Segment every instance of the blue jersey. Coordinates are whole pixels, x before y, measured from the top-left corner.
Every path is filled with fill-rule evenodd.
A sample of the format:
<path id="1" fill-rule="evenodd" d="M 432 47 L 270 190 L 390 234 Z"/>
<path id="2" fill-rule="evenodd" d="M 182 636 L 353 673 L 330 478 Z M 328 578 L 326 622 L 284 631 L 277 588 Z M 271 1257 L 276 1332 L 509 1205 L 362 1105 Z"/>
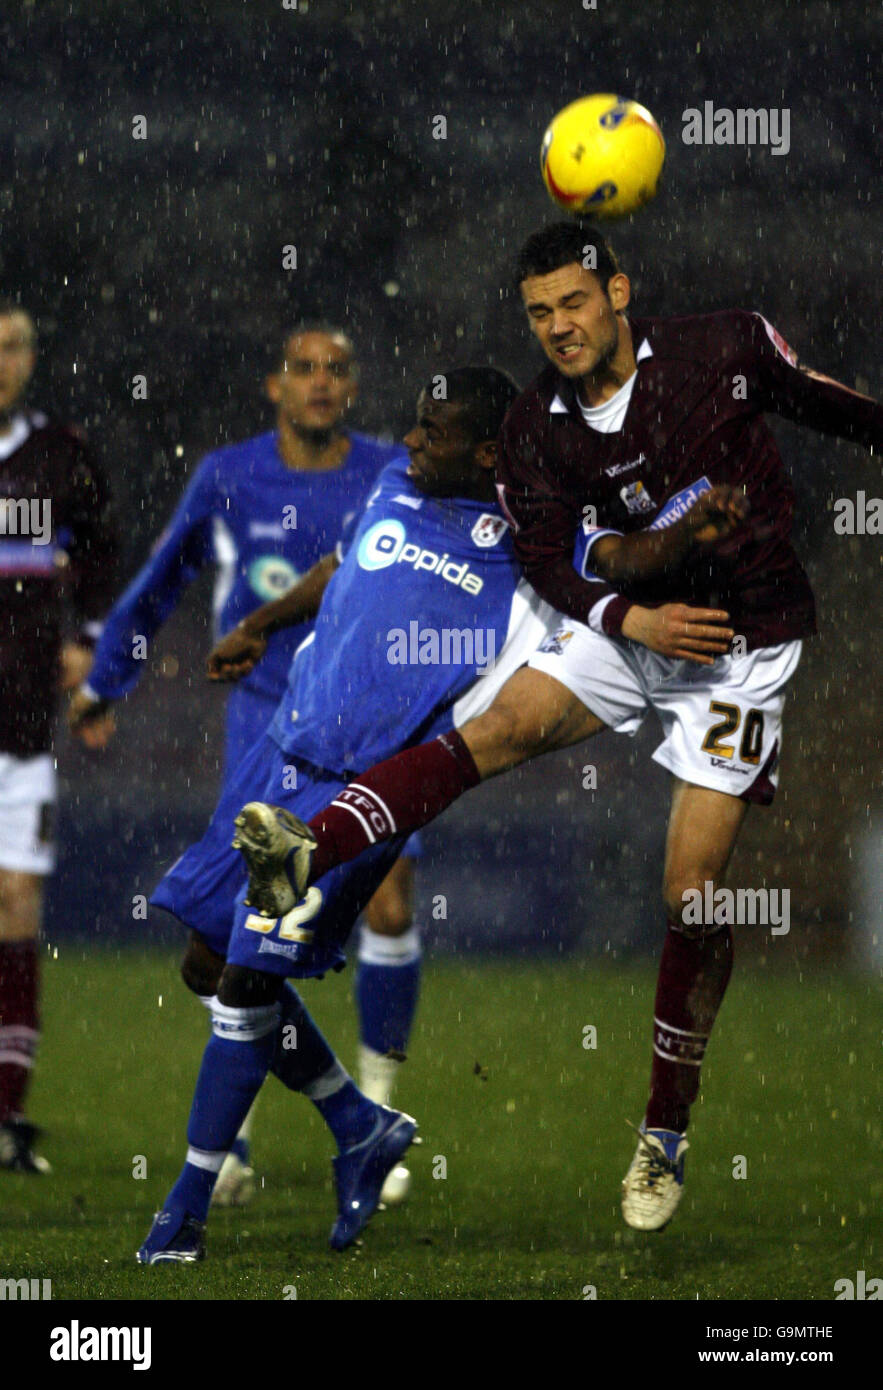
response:
<path id="1" fill-rule="evenodd" d="M 393 837 L 324 875 L 314 895 L 310 930 L 328 931 L 327 951 L 317 960 L 304 962 L 282 919 L 261 918 L 244 902 L 245 876 L 240 854 L 231 847 L 231 822 L 245 801 L 268 800 L 307 820 L 334 799 L 353 774 L 403 748 L 460 725 L 486 709 L 507 679 L 557 627 L 561 617 L 521 579 L 508 524 L 495 503 L 458 499 L 433 499 L 419 492 L 407 476 L 404 460 L 386 467 L 325 592 L 314 630 L 295 654 L 287 689 L 270 726 L 231 772 L 211 823 L 202 839 L 185 852 L 154 891 L 151 901 L 199 933 L 215 952 L 236 964 L 285 976 L 321 973 L 342 960 L 342 946 L 354 922 L 403 848 L 404 836 Z"/>
<path id="2" fill-rule="evenodd" d="M 198 466 L 172 518 L 149 559 L 107 616 L 87 684 L 100 698 L 117 699 L 133 688 L 144 668 L 133 643 L 137 636 L 150 639 L 177 605 L 183 590 L 206 564 L 217 567 L 214 601 L 215 639 L 227 632 L 256 607 L 283 594 L 335 545 L 348 523 L 359 513 L 381 469 L 402 450 L 400 445 L 387 444 L 355 432 L 347 432 L 351 447 L 340 469 L 316 472 L 288 469 L 279 455 L 275 433 L 271 432 L 208 454 Z M 242 685 L 277 700 L 283 692 L 293 651 L 311 629 L 309 622 L 272 635 L 265 655 Z"/>
<path id="3" fill-rule="evenodd" d="M 424 741 L 462 723 L 487 706 L 508 676 L 524 662 L 554 627 L 557 616 L 521 578 L 509 527 L 495 502 L 431 498 L 420 492 L 406 475 L 406 461 L 397 461 L 386 467 L 348 545 L 340 567 L 326 589 L 313 632 L 295 654 L 287 689 L 268 732 L 284 752 L 340 775 L 358 772 L 412 743 Z"/>

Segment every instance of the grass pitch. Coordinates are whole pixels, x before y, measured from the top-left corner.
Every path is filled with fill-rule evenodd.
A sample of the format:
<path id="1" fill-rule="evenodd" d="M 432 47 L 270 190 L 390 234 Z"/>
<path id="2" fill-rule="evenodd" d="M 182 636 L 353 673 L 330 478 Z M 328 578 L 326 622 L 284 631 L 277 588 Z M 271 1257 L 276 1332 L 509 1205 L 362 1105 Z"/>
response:
<path id="1" fill-rule="evenodd" d="M 375 1217 L 359 1249 L 334 1256 L 325 1244 L 334 1214 L 330 1137 L 310 1104 L 268 1079 L 257 1116 L 253 1160 L 263 1184 L 249 1209 L 211 1212 L 206 1263 L 186 1269 L 142 1270 L 133 1255 L 183 1160 L 188 1103 L 208 1025 L 205 1013 L 179 982 L 175 957 L 61 947 L 58 960 L 46 957 L 44 996 L 45 1039 L 29 1109 L 48 1134 L 41 1147 L 56 1169 L 46 1180 L 0 1174 L 0 1277 L 51 1278 L 53 1299 L 583 1299 L 593 1287 L 599 1300 L 833 1299 L 835 1279 L 881 1272 L 880 990 L 868 977 L 736 971 L 706 1062 L 702 1101 L 694 1111 L 685 1198 L 672 1225 L 662 1234 L 640 1235 L 622 1225 L 618 1187 L 635 1145 L 624 1119 L 638 1123 L 646 1097 L 654 971 L 586 960 L 565 963 L 429 962 L 409 1061 L 403 1065 L 396 1102 L 419 1118 L 424 1144 L 410 1152 L 414 1181 L 408 1205 Z M 346 1064 L 352 1068 L 357 1034 L 347 974 L 304 988 L 307 1003 Z"/>

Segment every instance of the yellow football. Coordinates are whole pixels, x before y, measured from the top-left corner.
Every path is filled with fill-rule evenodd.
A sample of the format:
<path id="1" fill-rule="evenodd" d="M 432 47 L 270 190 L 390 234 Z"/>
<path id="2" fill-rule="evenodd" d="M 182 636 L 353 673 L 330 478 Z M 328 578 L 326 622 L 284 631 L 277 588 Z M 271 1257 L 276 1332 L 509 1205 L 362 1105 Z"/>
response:
<path id="1" fill-rule="evenodd" d="M 554 117 L 543 136 L 540 159 L 543 178 L 552 201 L 569 211 L 608 220 L 629 214 L 654 197 L 665 158 L 665 141 L 657 123 L 647 108 L 632 100 L 611 94 L 596 94 L 573 101 Z"/>

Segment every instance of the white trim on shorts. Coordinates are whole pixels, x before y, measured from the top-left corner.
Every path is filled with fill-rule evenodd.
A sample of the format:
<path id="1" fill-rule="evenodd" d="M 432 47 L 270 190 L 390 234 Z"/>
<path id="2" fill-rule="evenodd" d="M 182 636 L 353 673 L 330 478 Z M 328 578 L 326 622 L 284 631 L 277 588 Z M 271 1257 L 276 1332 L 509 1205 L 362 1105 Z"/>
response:
<path id="1" fill-rule="evenodd" d="M 529 666 L 555 678 L 613 731 L 634 736 L 652 708 L 663 725 L 664 738 L 652 758 L 683 781 L 765 804 L 773 799 L 782 739 L 782 714 L 787 684 L 799 662 L 802 646 L 800 640 L 716 659 L 712 667 L 664 657 L 626 639 L 601 636 L 583 624 L 565 619 L 529 661 Z"/>
<path id="2" fill-rule="evenodd" d="M 55 847 L 53 839 L 44 840 L 40 838 L 46 827 L 47 808 L 55 807 L 57 792 L 57 780 L 54 756 L 46 753 L 26 758 L 0 752 L 0 869 L 44 875 L 51 873 L 55 866 Z"/>

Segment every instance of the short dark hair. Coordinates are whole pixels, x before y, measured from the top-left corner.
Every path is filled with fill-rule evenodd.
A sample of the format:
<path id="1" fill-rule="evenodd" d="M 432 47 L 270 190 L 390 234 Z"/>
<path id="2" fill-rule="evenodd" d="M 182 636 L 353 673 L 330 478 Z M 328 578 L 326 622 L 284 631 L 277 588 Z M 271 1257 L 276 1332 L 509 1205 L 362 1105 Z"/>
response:
<path id="1" fill-rule="evenodd" d="M 293 338 L 311 334 L 320 334 L 334 338 L 343 338 L 349 347 L 351 355 L 350 359 L 352 366 L 356 364 L 355 349 L 350 334 L 341 326 L 325 320 L 304 320 L 295 324 L 285 333 L 274 357 L 274 372 L 281 372 L 285 366 L 287 346 Z"/>
<path id="2" fill-rule="evenodd" d="M 477 443 L 496 439 L 507 411 L 520 393 L 519 387 L 507 373 L 490 366 L 465 366 L 443 373 L 446 394 L 441 398 L 450 403 L 460 406 L 472 440 Z M 427 395 L 435 398 L 438 381 L 438 376 L 425 389 Z"/>
<path id="3" fill-rule="evenodd" d="M 544 275 L 574 262 L 582 264 L 597 276 L 605 293 L 611 277 L 621 272 L 616 256 L 606 239 L 589 223 L 577 218 L 549 224 L 529 237 L 519 250 L 515 271 L 515 288 L 520 288 L 521 283 L 530 276 Z M 594 254 L 592 258 L 594 264 L 585 264 L 591 250 Z"/>

